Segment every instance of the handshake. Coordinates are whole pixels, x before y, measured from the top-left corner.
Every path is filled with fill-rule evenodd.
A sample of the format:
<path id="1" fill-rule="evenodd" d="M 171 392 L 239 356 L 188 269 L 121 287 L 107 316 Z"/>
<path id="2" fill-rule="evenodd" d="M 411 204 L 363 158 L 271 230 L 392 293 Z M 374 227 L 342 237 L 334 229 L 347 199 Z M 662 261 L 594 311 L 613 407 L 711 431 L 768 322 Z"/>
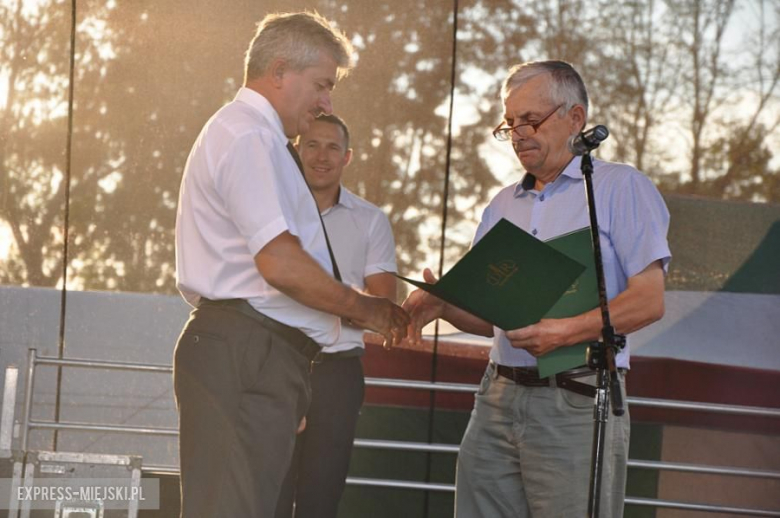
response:
<path id="1" fill-rule="evenodd" d="M 422 329 L 425 325 L 433 320 L 442 316 L 445 303 L 436 297 L 419 289 L 412 292 L 400 306 L 384 298 L 360 294 L 360 318 L 350 318 L 349 322 L 354 326 L 376 332 L 384 337 L 383 348 L 389 349 L 399 344 L 405 339 L 409 338 L 414 343 L 420 343 Z M 428 268 L 424 270 L 424 278 L 427 283 L 435 283 L 436 279 Z"/>

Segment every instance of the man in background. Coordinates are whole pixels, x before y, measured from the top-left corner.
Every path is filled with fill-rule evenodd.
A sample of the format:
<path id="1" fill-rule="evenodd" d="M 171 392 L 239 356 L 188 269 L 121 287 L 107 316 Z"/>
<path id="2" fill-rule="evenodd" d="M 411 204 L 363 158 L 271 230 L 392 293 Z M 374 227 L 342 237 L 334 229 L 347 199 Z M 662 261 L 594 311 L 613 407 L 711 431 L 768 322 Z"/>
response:
<path id="1" fill-rule="evenodd" d="M 291 467 L 282 489 L 275 518 L 337 518 L 339 499 L 344 491 L 357 420 L 364 396 L 364 378 L 361 357 L 364 353 L 363 330 L 343 323 L 341 334 L 336 344 L 323 349 L 311 373 L 312 399 L 307 416 L 307 427 L 298 437 Z M 396 270 L 395 245 L 389 220 L 379 208 L 357 196 L 341 185 L 342 174 L 352 157 L 348 126 L 336 115 L 324 115 L 316 119 L 298 139 L 297 148 L 301 157 L 307 181 L 315 197 L 333 246 L 343 281 L 355 289 L 396 301 Z"/>
<path id="2" fill-rule="evenodd" d="M 190 153 L 182 180 L 176 225 L 177 288 L 194 309 L 177 343 L 174 359 L 174 387 L 179 414 L 182 517 L 255 518 L 273 516 L 280 488 L 293 454 L 296 432 L 302 428 L 310 397 L 309 373 L 314 356 L 339 337 L 341 317 L 383 335 L 389 346 L 403 338 L 409 317 L 388 299 L 361 294 L 333 278 L 337 273 L 316 204 L 295 161 L 299 158 L 287 141 L 306 131 L 318 114 L 332 112 L 330 95 L 337 81 L 349 70 L 352 48 L 347 38 L 317 13 L 272 14 L 262 20 L 247 52 L 244 87 L 205 124 Z"/>

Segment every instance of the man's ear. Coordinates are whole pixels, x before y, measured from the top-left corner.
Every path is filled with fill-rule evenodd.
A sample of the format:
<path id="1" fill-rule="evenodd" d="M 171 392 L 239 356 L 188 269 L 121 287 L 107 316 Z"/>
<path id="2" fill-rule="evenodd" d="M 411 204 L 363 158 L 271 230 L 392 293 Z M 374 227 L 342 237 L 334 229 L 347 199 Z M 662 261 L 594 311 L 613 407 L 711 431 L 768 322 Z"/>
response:
<path id="1" fill-rule="evenodd" d="M 273 60 L 269 67 L 269 75 L 271 79 L 273 85 L 277 87 L 281 87 L 283 81 L 284 75 L 288 70 L 288 65 L 286 61 L 282 59 L 278 58 Z"/>
<path id="2" fill-rule="evenodd" d="M 348 166 L 351 163 L 353 155 L 353 151 L 351 147 L 345 152 L 344 159 L 344 167 Z"/>
<path id="3" fill-rule="evenodd" d="M 571 123 L 571 127 L 570 130 L 571 134 L 576 134 L 583 131 L 587 119 L 584 107 L 579 104 L 577 104 L 569 110 L 569 115 Z"/>

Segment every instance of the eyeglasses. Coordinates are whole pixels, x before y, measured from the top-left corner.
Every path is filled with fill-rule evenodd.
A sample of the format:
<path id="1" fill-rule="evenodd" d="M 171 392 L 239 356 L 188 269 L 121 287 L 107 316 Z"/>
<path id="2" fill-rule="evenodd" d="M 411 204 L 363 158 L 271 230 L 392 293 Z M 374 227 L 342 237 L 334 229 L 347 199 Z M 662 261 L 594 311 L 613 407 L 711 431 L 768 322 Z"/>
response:
<path id="1" fill-rule="evenodd" d="M 530 128 L 528 135 L 534 135 L 538 131 L 539 127 L 565 104 L 560 104 L 551 111 L 540 120 L 537 122 L 531 122 L 519 124 L 511 127 L 507 126 L 504 126 L 505 122 L 500 123 L 492 132 L 493 136 L 499 141 L 506 141 L 511 140 L 511 136 L 513 131 L 520 135 L 521 135 L 520 130 L 526 128 Z"/>

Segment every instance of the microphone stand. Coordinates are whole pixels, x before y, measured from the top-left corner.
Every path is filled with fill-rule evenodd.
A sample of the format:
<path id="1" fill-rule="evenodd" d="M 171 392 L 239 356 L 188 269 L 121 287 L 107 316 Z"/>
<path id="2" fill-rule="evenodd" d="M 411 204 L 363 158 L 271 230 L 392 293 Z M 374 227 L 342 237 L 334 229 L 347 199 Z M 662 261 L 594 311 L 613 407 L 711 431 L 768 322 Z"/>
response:
<path id="1" fill-rule="evenodd" d="M 597 518 L 599 514 L 605 435 L 605 426 L 608 419 L 611 398 L 614 416 L 622 416 L 625 411 L 618 373 L 615 363 L 616 352 L 625 346 L 625 336 L 617 334 L 610 320 L 599 235 L 599 231 L 592 180 L 593 164 L 589 151 L 582 155 L 581 168 L 585 183 L 590 220 L 591 234 L 598 286 L 599 302 L 602 319 L 602 341 L 592 342 L 588 348 L 587 357 L 588 366 L 597 371 L 596 397 L 594 403 L 594 425 L 588 510 L 588 517 Z"/>

